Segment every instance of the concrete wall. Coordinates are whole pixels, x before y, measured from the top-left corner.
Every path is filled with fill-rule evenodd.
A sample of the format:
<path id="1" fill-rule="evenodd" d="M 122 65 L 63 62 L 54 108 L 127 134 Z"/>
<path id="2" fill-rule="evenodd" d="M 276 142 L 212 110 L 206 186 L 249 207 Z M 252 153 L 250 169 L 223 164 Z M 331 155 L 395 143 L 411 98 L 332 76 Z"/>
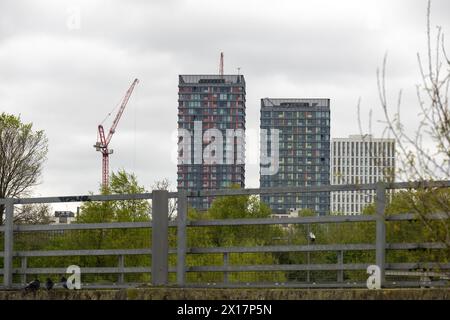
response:
<path id="1" fill-rule="evenodd" d="M 23 291 L 14 290 L 10 291 L 0 291 L 0 300 L 112 300 L 175 300 L 180 299 L 193 300 L 197 299 L 226 300 L 249 299 L 262 300 L 266 299 L 283 300 L 297 300 L 301 299 L 308 300 L 315 299 L 338 300 L 376 300 L 380 299 L 385 300 L 397 299 L 402 300 L 409 299 L 419 300 L 423 299 L 444 300 L 450 300 L 450 288 L 440 289 L 388 289 L 378 290 L 356 289 L 240 289 L 193 289 L 171 288 L 139 288 L 137 289 L 103 290 L 82 290 L 76 291 L 59 289 L 48 292 L 42 289 L 34 293 L 26 293 Z"/>

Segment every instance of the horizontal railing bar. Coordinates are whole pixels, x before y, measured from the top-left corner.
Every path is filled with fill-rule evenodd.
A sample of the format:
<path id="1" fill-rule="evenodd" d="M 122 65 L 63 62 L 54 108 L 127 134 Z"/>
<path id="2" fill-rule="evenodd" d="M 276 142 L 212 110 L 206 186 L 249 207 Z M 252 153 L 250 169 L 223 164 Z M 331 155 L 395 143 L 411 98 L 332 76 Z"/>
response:
<path id="1" fill-rule="evenodd" d="M 88 249 L 86 250 L 52 250 L 40 251 L 36 250 L 32 251 L 17 251 L 13 253 L 13 257 L 47 257 L 70 256 L 92 256 L 101 255 L 105 256 L 112 255 L 143 255 L 152 254 L 152 249 L 94 249 L 92 250 Z M 167 252 L 170 254 L 176 254 L 177 252 L 176 248 L 172 248 Z M 0 253 L 0 257 L 4 257 L 4 253 L 2 250 Z"/>
<path id="2" fill-rule="evenodd" d="M 299 217 L 287 218 L 289 217 L 277 218 L 266 218 L 244 219 L 232 219 L 210 220 L 191 220 L 186 224 L 189 226 L 224 226 L 247 225 L 261 225 L 292 224 L 317 224 L 334 223 L 357 222 L 371 222 L 376 221 L 376 215 L 331 215 L 329 216 L 321 216 Z M 417 220 L 417 216 L 413 214 L 394 214 L 386 217 L 386 221 L 412 221 Z M 435 213 L 427 216 L 428 219 L 433 219 L 437 220 L 444 219 L 450 219 L 450 215 L 443 213 Z"/>
<path id="3" fill-rule="evenodd" d="M 418 218 L 416 214 L 408 213 L 404 213 L 402 214 L 386 215 L 385 218 L 386 221 L 413 221 L 418 220 Z"/>
<path id="4" fill-rule="evenodd" d="M 410 213 L 403 213 L 405 214 L 401 214 L 387 215 L 385 218 L 386 221 L 416 221 L 421 220 L 422 216 L 418 216 L 418 214 Z M 448 213 L 431 213 L 423 215 L 423 219 L 424 218 L 430 220 L 439 220 L 450 219 L 450 214 Z"/>
<path id="5" fill-rule="evenodd" d="M 73 230 L 81 230 L 104 229 L 123 229 L 146 228 L 152 228 L 152 222 L 149 221 L 145 222 L 122 222 L 100 223 L 76 223 L 66 224 L 44 225 L 14 225 L 14 231 L 20 232 L 39 231 L 50 231 Z"/>
<path id="6" fill-rule="evenodd" d="M 190 288 L 269 288 L 367 288 L 366 282 L 353 282 L 347 281 L 345 282 L 317 283 L 293 282 L 288 282 L 280 283 L 276 282 L 264 283 L 257 283 L 253 282 L 249 283 L 242 282 L 230 283 L 188 283 L 183 287 Z M 145 283 L 111 283 L 107 284 L 89 283 L 82 283 L 81 288 L 85 290 L 94 289 L 121 289 L 142 287 L 143 288 L 152 288 Z M 424 285 L 424 282 L 416 281 L 385 281 L 385 287 L 389 288 L 398 287 L 420 287 Z M 448 285 L 448 281 L 433 281 L 427 282 L 427 286 L 435 287 Z M 25 284 L 20 284 L 16 283 L 12 285 L 12 289 L 22 289 Z M 55 282 L 54 289 L 62 289 L 62 285 Z M 0 285 L 0 290 L 6 289 L 1 285 Z"/>
<path id="7" fill-rule="evenodd" d="M 450 180 L 438 180 L 434 181 L 420 181 L 400 182 L 386 183 L 386 189 L 412 189 L 433 188 L 441 188 L 450 187 Z"/>
<path id="8" fill-rule="evenodd" d="M 243 219 L 234 219 L 212 220 L 191 220 L 186 224 L 189 226 L 223 226 L 246 225 L 264 225 L 287 224 L 302 224 L 325 223 L 333 223 L 356 222 L 371 222 L 376 220 L 375 215 L 355 215 L 349 216 L 345 215 L 337 216 L 317 216 L 305 217 L 283 218 L 265 218 Z"/>
<path id="9" fill-rule="evenodd" d="M 152 254 L 152 249 L 109 249 L 107 250 L 59 250 L 37 251 L 18 251 L 13 253 L 14 257 L 47 257 L 70 256 L 97 256 L 120 255 L 143 255 Z"/>
<path id="10" fill-rule="evenodd" d="M 376 184 L 364 184 L 358 185 L 352 184 L 354 185 L 333 185 L 311 186 L 280 187 L 266 188 L 258 188 L 236 189 L 227 189 L 207 190 L 193 191 L 187 193 L 188 197 L 220 196 L 247 195 L 260 195 L 273 194 L 296 193 L 322 192 L 343 191 L 370 190 L 376 190 Z"/>
<path id="11" fill-rule="evenodd" d="M 419 277 L 438 277 L 448 279 L 450 279 L 450 273 L 446 273 L 432 272 L 427 271 L 423 272 L 419 271 L 412 271 L 392 270 L 386 270 L 385 273 L 386 276 L 398 276 Z"/>
<path id="12" fill-rule="evenodd" d="M 376 250 L 376 244 L 311 244 L 309 245 L 284 245 L 268 246 L 246 247 L 196 247 L 188 249 L 188 253 L 195 254 L 231 253 L 246 253 L 269 252 L 306 252 L 329 251 L 355 251 Z M 444 249 L 448 247 L 443 243 L 393 243 L 386 246 L 387 249 L 396 250 L 427 249 Z"/>
<path id="13" fill-rule="evenodd" d="M 247 283 L 246 282 L 226 283 L 221 282 L 219 283 L 187 283 L 185 287 L 192 288 L 205 288 L 209 287 L 216 288 L 329 288 L 352 287 L 367 287 L 366 282 L 343 282 L 321 283 L 294 282 L 275 282 L 257 283 L 253 282 Z"/>
<path id="14" fill-rule="evenodd" d="M 123 268 L 115 267 L 86 267 L 81 269 L 81 273 L 91 274 L 95 274 L 97 273 L 101 274 L 105 274 L 112 273 L 110 274 L 125 273 L 151 273 L 151 267 L 127 267 Z M 20 268 L 13 269 L 13 273 L 18 274 L 67 274 L 67 268 L 28 268 L 24 269 Z M 168 272 L 171 273 L 177 272 L 175 267 L 169 267 Z M 0 269 L 0 274 L 2 273 L 3 269 Z"/>
<path id="15" fill-rule="evenodd" d="M 49 203 L 55 203 L 78 202 L 105 201 L 137 200 L 152 200 L 152 193 L 127 194 L 122 194 L 100 195 L 85 195 L 65 196 L 43 197 L 21 198 L 14 198 L 14 204 L 26 204 Z M 169 192 L 168 195 L 169 198 L 175 198 L 178 196 L 177 192 Z M 0 197 L 0 204 L 6 203 L 6 199 Z"/>
<path id="16" fill-rule="evenodd" d="M 348 282 L 316 283 L 295 282 L 273 283 L 247 283 L 243 282 L 233 283 L 190 283 L 186 285 L 186 287 L 195 288 L 205 288 L 209 287 L 216 288 L 367 288 L 366 282 Z M 385 284 L 386 287 L 419 287 L 423 285 L 423 283 L 415 281 L 406 281 L 396 282 L 386 281 Z M 447 283 L 444 281 L 433 281 L 429 283 L 433 286 L 445 286 Z"/>
<path id="17" fill-rule="evenodd" d="M 285 245 L 269 246 L 247 247 L 213 247 L 195 248 L 191 248 L 187 253 L 198 254 L 221 253 L 246 253 L 269 252 L 298 252 L 321 251 L 347 251 L 370 250 L 375 250 L 375 244 L 352 244 L 322 245 L 316 244 L 318 245 Z"/>
<path id="18" fill-rule="evenodd" d="M 118 289 L 135 288 L 143 285 L 143 283 L 111 283 L 107 284 L 91 283 L 81 283 L 81 289 L 87 290 L 90 289 Z M 13 289 L 20 289 L 24 288 L 25 284 L 21 283 L 14 283 L 12 286 Z M 54 285 L 53 289 L 64 289 L 62 285 L 61 283 L 56 282 Z M 4 287 L 0 286 L 0 290 Z"/>
<path id="19" fill-rule="evenodd" d="M 449 247 L 444 243 L 391 243 L 386 245 L 386 248 L 392 250 L 402 250 L 421 249 L 445 249 Z"/>
<path id="20" fill-rule="evenodd" d="M 189 249 L 187 253 L 194 254 L 236 253 L 281 252 L 310 252 L 333 251 L 366 251 L 375 250 L 375 244 L 311 244 L 309 245 L 283 245 L 267 246 L 245 247 L 194 247 Z M 107 255 L 144 255 L 153 253 L 151 249 L 95 249 L 91 250 L 62 250 L 32 251 L 20 251 L 14 252 L 14 257 L 46 257 L 69 256 L 84 256 Z M 392 243 L 386 245 L 386 249 L 393 250 L 431 249 L 445 249 L 448 247 L 443 243 Z M 169 254 L 173 254 L 177 253 L 176 248 L 169 249 Z M 3 251 L 0 251 L 0 257 L 3 257 Z"/>
<path id="21" fill-rule="evenodd" d="M 426 283 L 422 281 L 386 281 L 385 283 L 385 287 L 390 288 L 398 288 L 419 287 L 427 286 L 432 287 L 443 287 L 448 286 L 448 281 L 444 280 L 439 280 L 435 281 L 427 281 Z"/>
<path id="22" fill-rule="evenodd" d="M 151 273 L 151 267 L 127 267 L 123 268 L 115 267 L 81 267 L 81 274 L 106 274 L 129 273 Z M 14 274 L 66 274 L 67 268 L 28 268 L 24 269 L 20 268 L 14 268 L 13 271 Z"/>
<path id="23" fill-rule="evenodd" d="M 244 272 L 249 271 L 253 272 L 260 271 L 306 271 L 310 270 L 321 271 L 348 270 L 366 270 L 370 263 L 364 264 L 309 264 L 269 265 L 238 265 L 216 266 L 196 266 L 188 267 L 187 270 L 189 272 Z"/>
<path id="24" fill-rule="evenodd" d="M 113 289 L 115 288 L 120 289 L 133 288 L 144 285 L 142 284 L 144 283 L 113 283 L 109 284 L 89 283 L 81 283 L 81 288 L 84 289 Z"/>
<path id="25" fill-rule="evenodd" d="M 141 193 L 137 194 L 122 194 L 100 195 L 86 195 L 66 196 L 44 197 L 22 198 L 14 199 L 14 204 L 24 204 L 47 203 L 83 202 L 98 201 L 107 201 L 130 200 L 139 200 L 152 199 L 152 193 Z M 0 204 L 2 204 L 4 200 L 0 198 Z"/>
<path id="26" fill-rule="evenodd" d="M 450 263 L 443 263 L 429 262 L 425 262 L 423 263 L 387 263 L 386 265 L 386 269 L 399 270 L 404 270 L 423 269 L 444 269 L 442 270 L 450 269 Z"/>

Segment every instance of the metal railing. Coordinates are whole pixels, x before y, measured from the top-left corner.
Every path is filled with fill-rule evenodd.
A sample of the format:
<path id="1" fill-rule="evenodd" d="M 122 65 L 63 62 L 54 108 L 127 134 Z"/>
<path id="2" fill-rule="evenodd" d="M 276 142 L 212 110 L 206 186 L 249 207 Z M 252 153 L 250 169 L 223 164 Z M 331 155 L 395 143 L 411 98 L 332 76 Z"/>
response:
<path id="1" fill-rule="evenodd" d="M 80 265 L 82 275 L 91 274 L 99 275 L 106 274 L 117 275 L 117 281 L 106 283 L 86 283 L 84 287 L 100 288 L 107 287 L 128 287 L 143 284 L 125 281 L 126 274 L 147 274 L 151 276 L 151 285 L 158 286 L 169 285 L 203 287 L 209 286 L 220 287 L 252 286 L 315 287 L 365 287 L 365 282 L 345 281 L 344 276 L 345 272 L 359 271 L 364 273 L 369 265 L 376 264 L 381 270 L 382 287 L 394 286 L 401 287 L 424 285 L 421 279 L 411 280 L 387 281 L 390 276 L 407 277 L 437 277 L 441 280 L 431 282 L 433 286 L 447 285 L 450 263 L 434 262 L 402 262 L 386 263 L 386 250 L 409 250 L 424 249 L 437 250 L 448 249 L 444 243 L 386 243 L 386 223 L 398 221 L 414 221 L 418 218 L 414 213 L 406 214 L 385 215 L 386 189 L 446 188 L 450 187 L 450 181 L 437 181 L 424 183 L 382 183 L 362 185 L 348 185 L 215 190 L 195 192 L 171 192 L 155 190 L 151 193 L 120 195 L 99 195 L 13 199 L 0 199 L 0 204 L 5 205 L 5 224 L 0 227 L 4 248 L 0 255 L 3 260 L 3 267 L 0 272 L 3 276 L 3 288 L 13 288 L 24 284 L 28 275 L 65 274 L 66 269 L 61 267 L 29 267 L 28 262 L 29 258 L 64 257 L 86 257 L 117 256 L 116 266 L 97 266 L 93 267 Z M 193 197 L 214 197 L 244 195 L 253 195 L 368 190 L 376 190 L 376 214 L 348 216 L 338 215 L 285 218 L 260 218 L 212 220 L 208 219 L 188 220 L 188 198 Z M 375 243 L 285 244 L 281 245 L 208 247 L 188 246 L 189 228 L 196 228 L 259 226 L 289 226 L 355 223 L 375 223 Z M 111 201 L 114 200 L 152 200 L 152 220 L 143 222 L 88 223 L 76 223 L 64 225 L 15 225 L 13 221 L 14 205 L 44 203 L 100 201 Z M 148 247 L 129 249 L 88 249 L 78 248 L 74 250 L 14 250 L 14 236 L 29 232 L 69 232 L 73 230 L 108 230 L 110 229 L 151 229 L 151 235 L 148 240 Z M 289 252 L 308 254 L 308 264 L 243 264 L 230 263 L 230 254 L 280 254 Z M 305 281 L 242 282 L 230 281 L 230 274 L 250 272 L 258 273 L 271 272 L 304 272 L 308 275 Z M 189 265 L 186 258 L 197 255 L 222 255 L 221 264 L 209 265 Z M 375 252 L 374 259 L 369 263 L 345 263 L 344 254 L 355 251 L 362 252 Z M 191 273 L 213 273 L 222 275 L 222 281 L 206 282 L 190 282 L 186 277 Z M 309 253 L 335 252 L 336 263 L 309 263 Z M 144 256 L 151 257 L 151 266 L 126 266 L 124 261 L 126 256 Z M 335 272 L 334 281 L 321 282 L 310 280 L 310 274 L 314 272 Z M 172 222 L 168 217 L 168 204 L 170 198 L 177 198 L 177 220 Z M 176 228 L 176 244 L 169 247 L 169 228 Z M 427 216 L 431 219 L 441 220 L 450 218 L 449 213 L 437 213 Z M 412 270 L 423 269 L 432 270 L 439 268 L 439 272 L 418 272 Z M 169 255 L 176 255 L 177 259 L 169 264 Z M 14 259 L 20 259 L 20 267 L 14 267 Z M 176 274 L 176 279 L 170 278 L 168 274 Z M 13 282 L 15 276 L 21 279 Z"/>
<path id="2" fill-rule="evenodd" d="M 120 277 L 117 282 L 108 285 L 100 284 L 89 285 L 93 288 L 114 287 L 128 287 L 124 280 L 124 275 L 130 273 L 152 273 L 153 285 L 160 285 L 166 283 L 167 258 L 169 253 L 175 253 L 174 249 L 170 251 L 167 246 L 167 228 L 169 224 L 174 225 L 174 222 L 168 222 L 168 212 L 167 205 L 169 197 L 173 197 L 177 194 L 156 190 L 151 193 L 120 195 L 95 195 L 10 199 L 0 199 L 0 203 L 5 205 L 5 225 L 0 227 L 0 234 L 3 233 L 4 250 L 0 254 L 0 258 L 3 258 L 3 267 L 0 272 L 3 276 L 3 288 L 9 288 L 18 287 L 13 282 L 13 275 L 21 275 L 21 285 L 25 284 L 27 275 L 66 274 L 66 268 L 30 268 L 27 264 L 29 258 L 44 257 L 57 257 L 88 256 L 92 257 L 105 256 L 118 256 L 117 267 L 81 267 L 82 274 L 116 274 Z M 17 225 L 13 224 L 14 205 L 45 203 L 107 201 L 117 201 L 120 200 L 152 200 L 153 206 L 152 221 L 138 222 L 81 223 L 49 225 Z M 149 248 L 134 249 L 62 250 L 52 250 L 14 251 L 14 234 L 19 234 L 23 232 L 62 232 L 75 230 L 138 229 L 155 229 L 148 241 Z M 124 256 L 147 255 L 152 259 L 151 267 L 124 267 Z M 21 263 L 19 268 L 13 268 L 13 258 L 20 258 Z"/>

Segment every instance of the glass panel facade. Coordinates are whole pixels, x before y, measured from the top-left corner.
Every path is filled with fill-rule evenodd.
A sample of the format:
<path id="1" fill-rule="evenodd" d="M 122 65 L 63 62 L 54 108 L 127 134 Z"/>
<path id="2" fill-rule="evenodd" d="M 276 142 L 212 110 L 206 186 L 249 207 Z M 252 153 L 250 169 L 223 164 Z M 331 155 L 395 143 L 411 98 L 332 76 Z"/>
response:
<path id="1" fill-rule="evenodd" d="M 269 136 L 272 129 L 280 129 L 279 140 L 279 169 L 277 173 L 272 175 L 266 175 L 260 174 L 260 187 L 300 186 L 323 185 L 328 185 L 330 181 L 330 108 L 329 99 L 272 99 L 266 98 L 261 100 L 261 117 L 260 128 L 267 130 Z M 321 215 L 328 214 L 330 209 L 330 197 L 328 192 L 320 193 L 288 194 L 283 197 L 275 195 L 262 196 L 261 199 L 268 204 L 275 213 L 286 214 L 292 209 L 310 209 Z"/>
<path id="2" fill-rule="evenodd" d="M 202 121 L 202 134 L 209 129 L 219 129 L 222 133 L 224 146 L 223 151 L 224 158 L 227 149 L 232 147 L 226 145 L 226 129 L 240 129 L 245 130 L 245 106 L 246 99 L 245 80 L 243 75 L 179 75 L 178 128 L 190 130 L 193 135 L 194 121 Z M 188 164 L 177 164 L 177 184 L 178 190 L 194 191 L 227 188 L 234 184 L 244 188 L 245 184 L 245 140 L 241 149 L 237 147 L 238 139 L 233 139 L 234 157 L 233 164 L 226 164 L 225 158 L 222 164 L 206 164 L 203 159 L 202 164 L 194 164 L 193 160 Z M 214 198 L 204 198 L 196 197 L 189 199 L 189 205 L 198 210 L 207 210 Z M 191 144 L 192 160 L 194 150 L 192 138 Z M 210 143 L 203 141 L 203 150 Z M 243 161 L 236 161 L 239 156 Z"/>

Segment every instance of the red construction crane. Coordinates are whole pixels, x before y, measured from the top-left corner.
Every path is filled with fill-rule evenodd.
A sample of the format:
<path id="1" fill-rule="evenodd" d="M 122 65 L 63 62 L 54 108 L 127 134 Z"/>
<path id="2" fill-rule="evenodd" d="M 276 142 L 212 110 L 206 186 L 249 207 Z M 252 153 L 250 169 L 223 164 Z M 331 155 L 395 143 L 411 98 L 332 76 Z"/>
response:
<path id="1" fill-rule="evenodd" d="M 109 155 L 113 153 L 113 150 L 108 148 L 109 144 L 116 129 L 119 121 L 123 113 L 129 99 L 133 91 L 135 86 L 139 83 L 139 79 L 135 79 L 126 93 L 123 99 L 118 112 L 116 116 L 110 129 L 107 137 L 105 137 L 105 133 L 102 124 L 98 125 L 98 140 L 94 146 L 96 150 L 102 153 L 102 184 L 103 188 L 108 187 L 109 183 Z"/>

